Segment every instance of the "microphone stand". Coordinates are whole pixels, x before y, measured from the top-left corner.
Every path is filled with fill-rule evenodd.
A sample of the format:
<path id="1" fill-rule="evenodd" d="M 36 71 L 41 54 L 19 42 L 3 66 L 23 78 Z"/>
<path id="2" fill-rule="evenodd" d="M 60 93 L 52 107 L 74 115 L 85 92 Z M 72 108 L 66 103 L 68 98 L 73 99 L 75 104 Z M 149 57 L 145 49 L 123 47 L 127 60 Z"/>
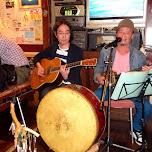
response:
<path id="1" fill-rule="evenodd" d="M 99 148 L 99 152 L 102 152 L 107 146 L 107 152 L 111 151 L 110 150 L 110 146 L 114 146 L 120 148 L 130 151 L 134 151 L 135 150 L 119 145 L 113 143 L 111 138 L 110 135 L 110 127 L 111 111 L 111 97 L 112 81 L 112 54 L 114 47 L 111 47 L 111 50 L 108 62 L 107 61 L 108 65 L 108 72 L 105 74 L 109 74 L 108 77 L 108 82 L 104 82 L 107 83 L 108 83 L 109 90 L 108 101 L 108 113 L 107 128 L 107 136 L 105 141 L 101 141 L 101 142 L 99 140 L 99 143 L 104 143 L 105 144 L 101 146 L 100 144 Z M 100 110 L 103 110 L 104 102 L 105 101 L 102 101 L 100 107 L 99 111 Z M 103 92 L 105 93 L 107 91 Z M 105 90 L 107 89 L 103 89 Z"/>

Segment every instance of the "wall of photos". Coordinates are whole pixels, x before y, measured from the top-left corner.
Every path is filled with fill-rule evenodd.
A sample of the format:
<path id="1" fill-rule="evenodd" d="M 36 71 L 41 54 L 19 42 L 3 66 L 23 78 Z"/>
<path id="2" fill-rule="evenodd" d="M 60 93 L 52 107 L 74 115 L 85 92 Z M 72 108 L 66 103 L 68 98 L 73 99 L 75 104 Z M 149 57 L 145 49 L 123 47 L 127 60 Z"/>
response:
<path id="1" fill-rule="evenodd" d="M 18 44 L 43 44 L 43 40 L 42 13 L 42 9 L 40 8 L 31 8 L 23 9 L 25 8 L 20 8 L 19 4 L 19 0 L 0 0 L 0 32 Z"/>

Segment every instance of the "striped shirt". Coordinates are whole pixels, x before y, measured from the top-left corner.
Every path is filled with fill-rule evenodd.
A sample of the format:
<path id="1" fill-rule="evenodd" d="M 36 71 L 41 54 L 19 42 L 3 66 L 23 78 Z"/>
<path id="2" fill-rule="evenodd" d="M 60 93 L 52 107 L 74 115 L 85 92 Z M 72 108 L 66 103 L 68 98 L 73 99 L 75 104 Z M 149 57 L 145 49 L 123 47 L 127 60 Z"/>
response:
<path id="1" fill-rule="evenodd" d="M 56 57 L 60 58 L 64 63 L 67 63 L 67 60 L 69 48 L 67 49 L 61 49 L 59 46 L 56 52 Z"/>
<path id="2" fill-rule="evenodd" d="M 59 45 L 58 48 L 56 52 L 56 57 L 60 58 L 60 60 L 61 60 L 65 63 L 67 63 L 67 60 L 69 48 L 67 49 L 61 49 Z M 61 82 L 64 84 L 71 84 L 71 82 L 64 80 Z"/>
<path id="3" fill-rule="evenodd" d="M 16 67 L 24 66 L 25 65 L 29 65 L 29 63 L 27 57 L 25 56 L 23 51 L 21 47 L 17 44 L 13 42 L 7 38 L 5 37 L 0 33 L 0 58 L 2 63 L 5 64 L 14 65 Z"/>

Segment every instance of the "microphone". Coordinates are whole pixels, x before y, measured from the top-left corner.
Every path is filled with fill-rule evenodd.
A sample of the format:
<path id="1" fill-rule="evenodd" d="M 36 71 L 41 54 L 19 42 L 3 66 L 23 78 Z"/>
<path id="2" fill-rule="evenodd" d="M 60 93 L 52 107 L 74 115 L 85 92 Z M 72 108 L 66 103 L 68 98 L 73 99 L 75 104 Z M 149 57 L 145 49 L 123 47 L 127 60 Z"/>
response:
<path id="1" fill-rule="evenodd" d="M 120 37 L 116 37 L 116 39 L 112 42 L 106 45 L 105 48 L 106 49 L 110 47 L 116 47 L 117 46 L 117 42 L 121 42 L 122 39 Z"/>

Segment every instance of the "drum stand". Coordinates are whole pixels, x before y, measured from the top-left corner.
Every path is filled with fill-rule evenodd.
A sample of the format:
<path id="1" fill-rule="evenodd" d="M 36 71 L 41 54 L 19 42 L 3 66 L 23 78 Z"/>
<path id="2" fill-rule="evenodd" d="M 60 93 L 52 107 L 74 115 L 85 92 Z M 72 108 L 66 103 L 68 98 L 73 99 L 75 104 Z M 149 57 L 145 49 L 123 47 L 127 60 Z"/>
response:
<path id="1" fill-rule="evenodd" d="M 99 143 L 101 143 L 99 147 L 99 152 L 101 152 L 106 148 L 107 148 L 107 152 L 111 151 L 110 150 L 110 146 L 114 146 L 120 148 L 130 151 L 134 151 L 134 150 L 123 146 L 119 145 L 113 143 L 111 138 L 110 135 L 110 127 L 111 111 L 111 96 L 112 80 L 112 68 L 110 65 L 109 76 L 109 80 L 108 84 L 109 88 L 109 93 L 108 100 L 109 98 L 108 103 L 108 114 L 107 129 L 107 136 L 105 141 L 100 140 Z M 107 64 L 113 65 L 111 64 L 112 62 L 112 57 L 109 58 L 111 59 L 107 62 L 110 62 Z M 112 54 L 113 48 L 112 46 L 111 50 L 111 54 Z"/>

